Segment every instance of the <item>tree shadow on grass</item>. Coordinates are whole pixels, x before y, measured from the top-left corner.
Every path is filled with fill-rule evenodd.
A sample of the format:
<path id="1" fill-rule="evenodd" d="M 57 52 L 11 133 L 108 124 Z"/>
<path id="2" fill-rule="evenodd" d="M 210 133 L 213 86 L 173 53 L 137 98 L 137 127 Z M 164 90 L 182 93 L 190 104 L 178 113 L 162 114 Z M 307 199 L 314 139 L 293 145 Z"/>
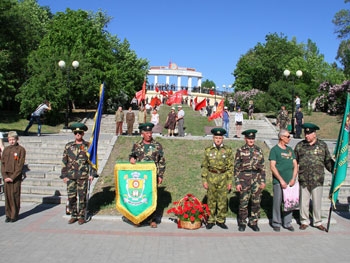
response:
<path id="1" fill-rule="evenodd" d="M 102 191 L 95 193 L 89 200 L 88 209 L 90 214 L 94 215 L 98 213 L 101 209 L 101 207 L 107 206 L 112 204 L 115 200 L 115 195 L 116 195 L 114 190 L 111 190 L 111 186 L 107 186 L 102 188 Z"/>

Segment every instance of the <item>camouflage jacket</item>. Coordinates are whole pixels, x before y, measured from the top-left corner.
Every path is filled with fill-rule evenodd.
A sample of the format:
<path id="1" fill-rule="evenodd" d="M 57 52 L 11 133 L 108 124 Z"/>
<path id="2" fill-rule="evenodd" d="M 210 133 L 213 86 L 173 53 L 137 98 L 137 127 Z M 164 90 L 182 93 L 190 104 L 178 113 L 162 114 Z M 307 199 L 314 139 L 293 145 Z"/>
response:
<path id="1" fill-rule="evenodd" d="M 204 159 L 201 165 L 202 169 L 202 182 L 205 183 L 207 182 L 207 178 L 209 174 L 226 174 L 227 184 L 231 184 L 233 177 L 233 153 L 232 148 L 224 145 L 222 145 L 219 149 L 214 145 L 206 148 L 204 154 Z"/>
<path id="2" fill-rule="evenodd" d="M 73 141 L 66 144 L 64 149 L 62 161 L 62 167 L 61 174 L 60 178 L 81 179 L 88 178 L 91 167 L 88 161 L 87 151 L 89 147 L 89 143 L 83 140 L 82 144 L 77 144 Z"/>
<path id="3" fill-rule="evenodd" d="M 282 121 L 286 121 L 289 122 L 289 118 L 288 113 L 286 110 L 280 110 L 280 111 L 277 117 L 277 121 L 278 123 Z"/>
<path id="4" fill-rule="evenodd" d="M 332 172 L 334 165 L 334 161 L 332 158 L 327 145 L 324 141 L 317 139 L 315 144 L 311 145 L 305 140 L 301 141 L 296 145 L 294 150 L 299 167 L 299 183 L 304 187 L 308 187 L 309 190 L 311 190 L 318 186 L 322 186 L 324 182 L 324 168 L 331 172 Z"/>
<path id="5" fill-rule="evenodd" d="M 149 144 L 145 144 L 142 140 L 134 144 L 131 152 L 129 156 L 129 158 L 133 157 L 138 161 L 140 162 L 145 161 L 154 161 L 155 164 L 157 169 L 157 177 L 161 177 L 162 178 L 164 174 L 166 166 L 165 161 L 163 149 L 161 144 L 152 139 L 152 140 Z"/>
<path id="6" fill-rule="evenodd" d="M 246 144 L 238 149 L 235 156 L 234 165 L 234 176 L 236 185 L 240 184 L 240 180 L 244 178 L 247 173 L 256 173 L 257 177 L 259 178 L 261 183 L 265 183 L 266 174 L 265 169 L 263 151 L 257 146 L 250 147 Z"/>

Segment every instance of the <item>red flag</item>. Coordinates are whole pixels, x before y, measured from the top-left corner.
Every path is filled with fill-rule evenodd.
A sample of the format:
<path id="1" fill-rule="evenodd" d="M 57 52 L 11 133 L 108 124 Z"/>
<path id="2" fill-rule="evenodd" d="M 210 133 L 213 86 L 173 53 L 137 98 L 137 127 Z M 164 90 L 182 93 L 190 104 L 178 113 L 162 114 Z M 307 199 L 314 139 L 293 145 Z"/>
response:
<path id="1" fill-rule="evenodd" d="M 214 90 L 210 90 L 209 93 L 211 95 L 215 95 L 215 94 Z"/>
<path id="2" fill-rule="evenodd" d="M 138 103 L 139 103 L 144 100 L 145 100 L 146 92 L 146 80 L 144 80 L 142 87 L 142 89 L 140 91 L 136 92 L 135 96 L 138 101 Z"/>
<path id="3" fill-rule="evenodd" d="M 171 89 L 168 93 L 169 95 L 173 95 L 173 91 Z"/>
<path id="4" fill-rule="evenodd" d="M 168 98 L 167 102 L 165 103 L 170 106 L 173 104 L 181 104 L 182 100 L 182 93 L 178 91 L 179 92 L 176 92 Z"/>
<path id="5" fill-rule="evenodd" d="M 157 87 L 156 85 L 155 90 L 158 94 L 159 90 L 158 85 Z"/>
<path id="6" fill-rule="evenodd" d="M 164 96 L 167 96 L 169 94 L 165 91 L 160 91 L 160 94 Z"/>
<path id="7" fill-rule="evenodd" d="M 199 111 L 200 110 L 204 107 L 206 107 L 206 99 L 205 98 L 200 102 L 195 104 L 195 111 Z"/>
<path id="8" fill-rule="evenodd" d="M 196 108 L 197 102 L 198 97 L 196 96 L 194 100 L 194 104 Z"/>
<path id="9" fill-rule="evenodd" d="M 223 112 L 224 106 L 224 100 L 221 100 L 218 106 L 217 107 L 216 112 L 212 114 L 212 115 L 208 117 L 209 122 L 210 121 L 217 118 L 221 117 Z"/>
<path id="10" fill-rule="evenodd" d="M 150 104 L 153 108 L 160 105 L 161 104 L 161 100 L 157 97 L 154 97 L 150 102 Z"/>

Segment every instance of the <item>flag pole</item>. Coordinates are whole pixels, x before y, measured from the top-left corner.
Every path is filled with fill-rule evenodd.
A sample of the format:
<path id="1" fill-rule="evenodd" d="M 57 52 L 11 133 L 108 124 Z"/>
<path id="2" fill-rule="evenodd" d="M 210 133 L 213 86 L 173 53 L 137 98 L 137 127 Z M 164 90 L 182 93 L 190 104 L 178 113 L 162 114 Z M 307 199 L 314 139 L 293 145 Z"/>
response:
<path id="1" fill-rule="evenodd" d="M 326 232 L 328 233 L 329 231 L 330 226 L 331 216 L 333 210 L 333 206 L 332 203 L 331 203 L 329 211 L 329 214 L 327 224 Z"/>

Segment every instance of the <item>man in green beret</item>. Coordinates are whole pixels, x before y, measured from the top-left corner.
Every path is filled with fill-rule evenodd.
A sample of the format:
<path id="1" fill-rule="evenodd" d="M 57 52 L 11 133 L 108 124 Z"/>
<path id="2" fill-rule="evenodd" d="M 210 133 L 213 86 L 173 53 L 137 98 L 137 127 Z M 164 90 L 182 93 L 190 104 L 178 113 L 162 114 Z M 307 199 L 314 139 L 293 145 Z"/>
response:
<path id="1" fill-rule="evenodd" d="M 155 163 L 157 171 L 157 176 L 158 186 L 162 183 L 165 170 L 166 166 L 163 149 L 162 145 L 158 142 L 154 140 L 152 136 L 153 134 L 152 130 L 155 124 L 152 123 L 145 123 L 139 126 L 141 133 L 142 139 L 134 144 L 132 148 L 131 152 L 129 156 L 129 160 L 131 164 L 135 164 L 137 162 L 148 161 L 152 161 Z M 156 212 L 154 212 L 149 218 L 144 221 L 150 221 L 150 226 L 153 228 L 157 228 Z"/>
<path id="2" fill-rule="evenodd" d="M 248 224 L 252 229 L 254 231 L 260 231 L 258 224 L 258 219 L 260 212 L 260 206 L 262 190 L 265 188 L 265 176 L 266 178 L 263 152 L 259 147 L 255 145 L 255 137 L 257 130 L 252 129 L 241 132 L 245 137 L 245 144 L 236 151 L 234 166 L 234 174 L 236 189 L 240 194 L 240 200 L 238 221 L 239 231 L 241 232 L 245 231 L 248 215 L 248 205 L 251 198 L 251 213 Z"/>
<path id="3" fill-rule="evenodd" d="M 322 231 L 327 230 L 322 224 L 321 212 L 322 202 L 322 197 L 324 178 L 325 175 L 324 170 L 325 167 L 329 172 L 332 172 L 334 167 L 334 162 L 329 151 L 327 144 L 323 141 L 317 138 L 316 131 L 320 129 L 317 125 L 310 123 L 305 123 L 301 126 L 304 129 L 305 139 L 301 141 L 296 145 L 294 150 L 299 167 L 299 176 L 298 178 L 300 185 L 300 229 L 304 230 L 310 225 L 309 208 L 310 199 L 312 199 L 312 210 L 313 226 Z"/>
<path id="4" fill-rule="evenodd" d="M 225 223 L 227 212 L 227 193 L 232 189 L 233 169 L 233 152 L 231 148 L 223 144 L 224 136 L 226 134 L 226 130 L 222 128 L 214 128 L 210 131 L 213 135 L 213 144 L 205 149 L 204 154 L 204 159 L 201 166 L 203 170 L 201 174 L 203 186 L 207 191 L 208 206 L 210 210 L 210 214 L 206 228 L 211 229 L 215 224 L 224 229 L 229 229 Z"/>
<path id="5" fill-rule="evenodd" d="M 61 178 L 67 185 L 67 189 L 69 205 L 69 210 L 71 213 L 71 217 L 67 224 L 74 224 L 77 220 L 80 225 L 85 223 L 85 212 L 87 204 L 86 196 L 88 188 L 88 180 L 93 180 L 92 172 L 92 168 L 88 161 L 87 151 L 89 147 L 89 142 L 83 140 L 84 132 L 88 130 L 87 126 L 82 123 L 73 123 L 70 127 L 75 136 L 75 140 L 66 144 L 64 150 L 62 160 Z M 77 204 L 77 195 L 79 198 L 79 204 Z"/>

